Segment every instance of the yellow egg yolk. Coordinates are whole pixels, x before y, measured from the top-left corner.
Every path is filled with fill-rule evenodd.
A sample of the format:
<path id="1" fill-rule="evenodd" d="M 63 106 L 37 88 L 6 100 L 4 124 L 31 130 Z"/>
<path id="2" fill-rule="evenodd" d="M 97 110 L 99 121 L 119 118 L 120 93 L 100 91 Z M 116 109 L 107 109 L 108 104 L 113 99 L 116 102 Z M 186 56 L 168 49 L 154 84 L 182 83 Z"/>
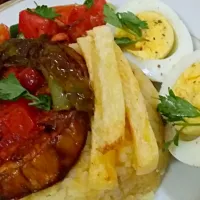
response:
<path id="1" fill-rule="evenodd" d="M 161 14 L 156 12 L 151 11 L 148 11 L 140 13 L 137 16 L 142 20 L 147 22 L 148 26 L 148 29 L 146 29 L 142 30 L 142 40 L 136 43 L 137 44 L 130 45 L 124 48 L 124 50 L 129 52 L 140 58 L 145 60 L 150 59 L 162 59 L 168 56 L 173 48 L 174 46 L 175 40 L 175 36 L 173 28 L 165 17 Z M 117 38 L 124 37 L 128 37 L 133 40 L 136 40 L 135 36 L 122 29 L 118 29 L 116 32 L 116 36 Z"/>
<path id="2" fill-rule="evenodd" d="M 175 84 L 173 88 L 174 93 L 178 96 L 188 101 L 194 106 L 200 109 L 200 63 L 195 63 L 184 71 L 178 79 Z M 200 126 L 195 126 L 197 127 L 189 127 L 184 129 L 183 133 L 187 135 L 194 136 L 200 136 Z M 188 122 L 193 123 L 200 123 L 200 117 L 195 118 L 187 119 L 186 119 Z"/>

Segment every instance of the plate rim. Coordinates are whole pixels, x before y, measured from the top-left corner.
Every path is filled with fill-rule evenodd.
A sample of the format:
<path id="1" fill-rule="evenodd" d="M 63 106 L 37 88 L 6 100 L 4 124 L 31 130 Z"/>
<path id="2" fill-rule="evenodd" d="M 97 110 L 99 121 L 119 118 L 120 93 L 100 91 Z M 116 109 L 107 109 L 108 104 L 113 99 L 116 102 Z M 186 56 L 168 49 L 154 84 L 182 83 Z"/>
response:
<path id="1" fill-rule="evenodd" d="M 0 12 L 1 12 L 9 8 L 10 7 L 11 7 L 16 4 L 25 1 L 23 0 L 12 0 L 7 2 L 6 2 L 0 5 Z"/>

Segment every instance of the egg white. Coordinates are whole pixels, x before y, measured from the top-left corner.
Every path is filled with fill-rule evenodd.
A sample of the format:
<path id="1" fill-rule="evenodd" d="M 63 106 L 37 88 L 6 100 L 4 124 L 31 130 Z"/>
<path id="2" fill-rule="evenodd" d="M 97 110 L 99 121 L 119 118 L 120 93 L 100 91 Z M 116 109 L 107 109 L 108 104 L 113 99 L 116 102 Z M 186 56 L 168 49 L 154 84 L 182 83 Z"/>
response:
<path id="1" fill-rule="evenodd" d="M 184 141 L 180 140 L 179 142 L 179 146 L 178 147 L 173 144 L 169 147 L 169 150 L 174 157 L 180 161 L 186 164 L 197 167 L 200 167 L 200 155 L 199 157 L 200 149 L 200 137 L 198 137 L 198 138 L 192 141 Z M 164 79 L 164 81 L 161 88 L 160 95 L 165 96 L 168 94 L 168 88 L 173 88 L 173 87 L 176 83 L 177 80 L 186 69 L 190 67 L 195 63 L 200 62 L 200 50 L 198 50 L 184 57 L 178 62 Z M 166 136 L 166 141 L 172 140 L 175 134 L 175 130 L 173 126 L 167 125 L 165 134 Z"/>
<path id="2" fill-rule="evenodd" d="M 159 0 L 129 0 L 127 4 L 118 9 L 118 12 L 125 12 L 129 11 L 134 13 L 135 14 L 146 11 L 154 11 L 162 14 L 169 22 L 172 26 L 175 32 L 177 46 L 175 52 L 170 56 L 164 59 L 156 60 L 143 60 L 137 57 L 130 53 L 126 52 L 125 54 L 129 61 L 135 64 L 142 69 L 145 74 L 153 81 L 159 82 L 163 82 L 163 78 L 167 75 L 172 68 L 174 64 L 178 62 L 182 57 L 192 52 L 193 52 L 193 44 L 191 36 L 188 30 L 184 24 L 175 12 L 168 6 Z"/>

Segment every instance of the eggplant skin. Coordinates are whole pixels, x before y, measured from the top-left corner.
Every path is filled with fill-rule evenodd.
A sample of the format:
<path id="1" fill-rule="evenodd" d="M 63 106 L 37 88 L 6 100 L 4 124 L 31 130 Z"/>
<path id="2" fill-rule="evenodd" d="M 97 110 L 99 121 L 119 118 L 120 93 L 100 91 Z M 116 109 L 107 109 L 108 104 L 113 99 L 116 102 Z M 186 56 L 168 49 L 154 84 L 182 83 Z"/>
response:
<path id="1" fill-rule="evenodd" d="M 66 44 L 50 42 L 46 37 L 42 37 L 38 39 L 18 39 L 14 38 L 7 41 L 0 45 L 0 70 L 5 67 L 16 66 L 22 66 L 35 68 L 41 71 L 47 80 L 50 76 L 54 78 L 62 87 L 65 93 L 72 108 L 82 111 L 93 112 L 93 98 L 94 100 L 92 89 L 91 91 L 89 77 L 87 67 L 85 62 L 81 55 L 76 52 Z"/>
<path id="2" fill-rule="evenodd" d="M 2 4 L 10 0 L 0 0 L 0 4 Z"/>
<path id="3" fill-rule="evenodd" d="M 38 137 L 20 146 L 15 152 L 16 152 L 10 159 L 5 161 L 0 167 L 0 191 L 1 199 L 5 200 L 18 199 L 30 194 L 46 188 L 53 185 L 64 178 L 68 172 L 78 159 L 85 144 L 90 123 L 88 114 L 84 112 L 72 111 L 67 111 L 63 112 L 53 112 L 41 121 L 41 125 L 46 126 L 48 129 L 38 134 Z"/>
<path id="4" fill-rule="evenodd" d="M 51 186 L 65 178 L 66 175 L 78 159 L 85 144 L 87 138 L 87 134 L 90 129 L 90 117 L 93 112 L 93 94 L 90 85 L 89 77 L 86 65 L 84 59 L 66 44 L 54 43 L 43 37 L 38 39 L 11 39 L 0 45 L 0 73 L 10 67 L 32 67 L 42 72 L 48 82 L 49 77 L 53 78 L 62 88 L 70 106 L 69 111 L 53 111 L 48 112 L 39 120 L 37 126 L 41 128 L 39 133 L 34 137 L 26 141 L 15 146 L 15 151 L 8 146 L 7 152 L 13 152 L 9 157 L 4 160 L 0 159 L 0 198 L 5 200 L 18 199 Z"/>

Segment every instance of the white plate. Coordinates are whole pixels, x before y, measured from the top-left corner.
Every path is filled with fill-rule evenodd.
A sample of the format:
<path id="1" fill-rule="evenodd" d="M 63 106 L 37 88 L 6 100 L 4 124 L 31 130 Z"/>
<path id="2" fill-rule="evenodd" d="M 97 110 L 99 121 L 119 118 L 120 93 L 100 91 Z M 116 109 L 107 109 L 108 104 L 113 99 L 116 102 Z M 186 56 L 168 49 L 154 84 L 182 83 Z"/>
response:
<path id="1" fill-rule="evenodd" d="M 195 168 L 187 166 L 177 161 L 173 160 L 162 184 L 156 195 L 156 200 L 200 200 L 200 169 Z M 173 8 L 181 17 L 188 27 L 191 33 L 194 37 L 194 43 L 196 48 L 200 49 L 200 26 L 199 22 L 200 16 L 200 0 L 162 0 L 167 4 Z M 10 7 L 6 8 L 0 8 L 0 23 L 4 23 L 8 25 L 14 24 L 18 22 L 18 15 L 19 11 L 28 7 L 34 7 L 35 5 L 33 0 L 17 0 L 18 2 L 17 4 L 13 3 Z M 36 0 L 38 4 L 48 4 L 49 6 L 62 5 L 68 4 L 76 2 L 77 3 L 81 3 L 84 1 L 82 0 Z M 128 0 L 109 0 L 114 4 L 119 6 L 123 4 Z"/>

